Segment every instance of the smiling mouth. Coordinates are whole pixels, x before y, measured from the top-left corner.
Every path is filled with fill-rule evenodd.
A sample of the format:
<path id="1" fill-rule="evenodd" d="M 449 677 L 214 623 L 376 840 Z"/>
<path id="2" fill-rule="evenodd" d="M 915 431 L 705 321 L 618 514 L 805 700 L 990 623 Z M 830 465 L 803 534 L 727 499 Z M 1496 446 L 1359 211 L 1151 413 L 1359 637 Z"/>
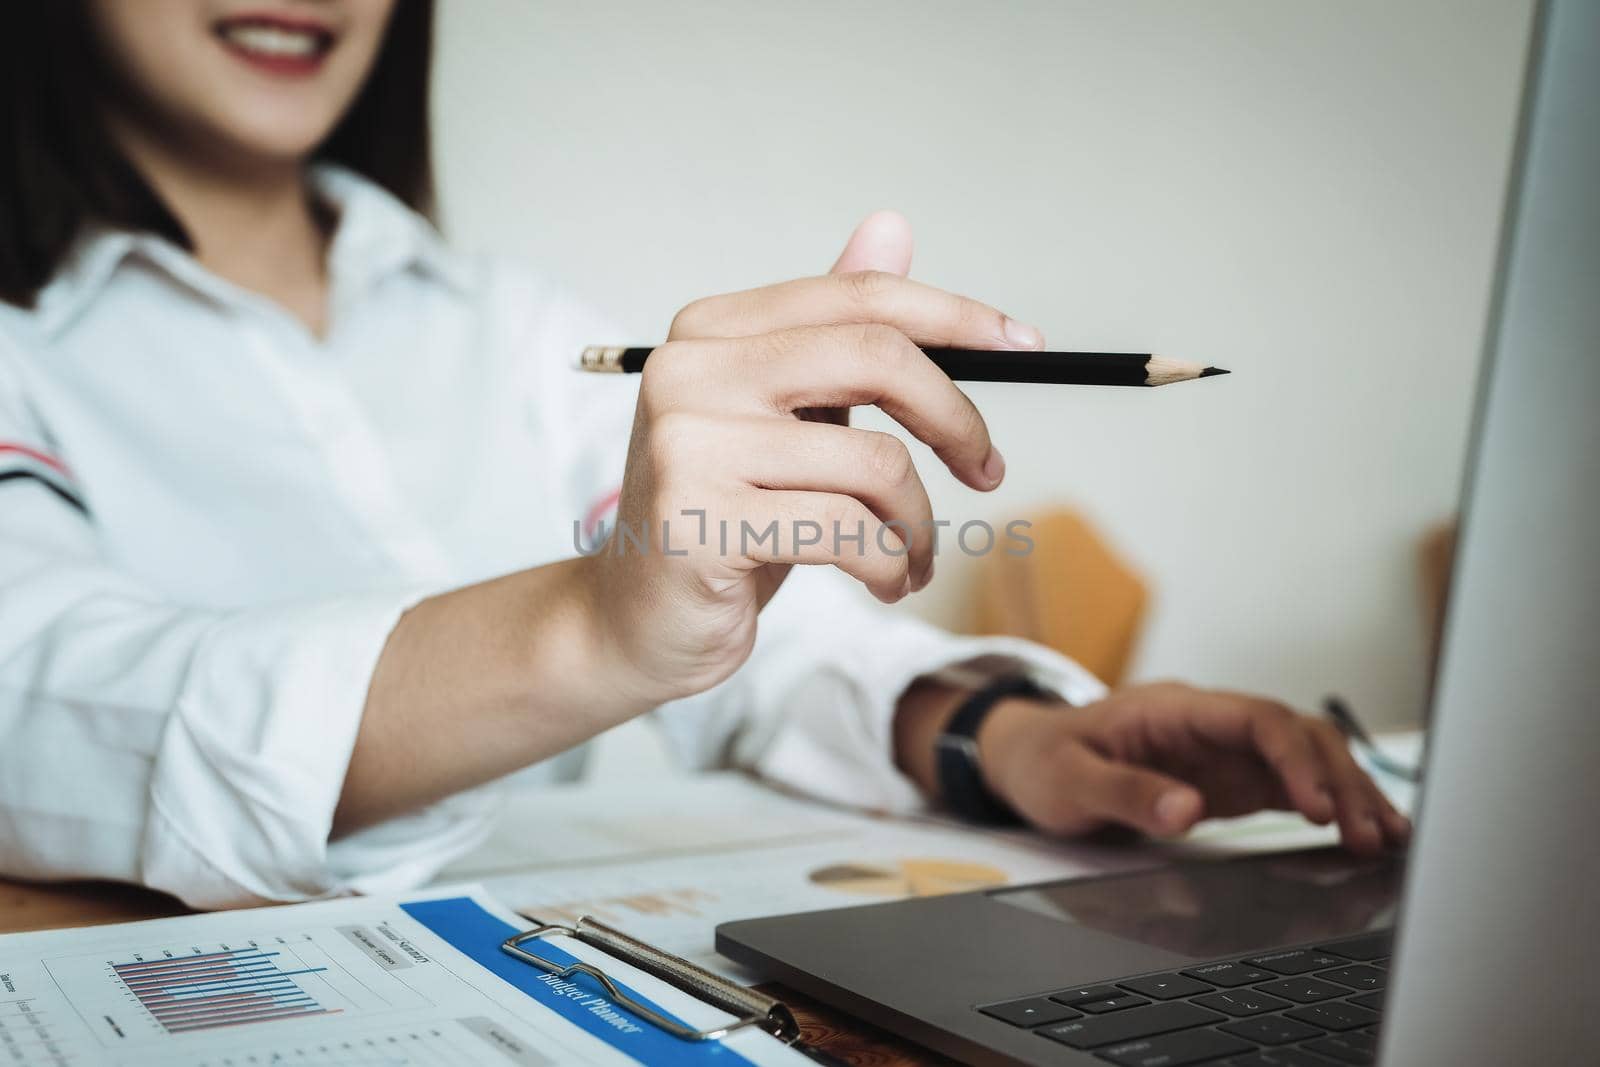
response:
<path id="1" fill-rule="evenodd" d="M 275 73 L 310 73 L 319 68 L 335 43 L 334 33 L 320 26 L 265 16 L 247 16 L 219 21 L 214 28 L 215 35 L 229 51 L 238 57 Z"/>

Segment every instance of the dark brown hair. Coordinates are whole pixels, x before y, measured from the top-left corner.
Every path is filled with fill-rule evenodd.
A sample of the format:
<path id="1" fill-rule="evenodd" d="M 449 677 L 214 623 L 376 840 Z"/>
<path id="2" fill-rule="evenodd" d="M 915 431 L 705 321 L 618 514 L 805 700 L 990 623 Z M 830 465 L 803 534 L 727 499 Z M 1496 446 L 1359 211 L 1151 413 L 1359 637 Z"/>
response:
<path id="1" fill-rule="evenodd" d="M 192 244 L 180 223 L 115 144 L 102 117 L 103 95 L 110 90 L 84 0 L 28 0 L 8 5 L 0 38 L 0 293 L 0 301 L 31 308 L 40 288 L 51 278 L 83 224 L 91 219 L 118 227 L 158 233 L 188 249 Z M 345 116 L 313 157 L 339 163 L 367 177 L 415 209 L 429 215 L 433 206 L 428 106 L 434 1 L 398 0 L 378 56 L 369 77 Z"/>

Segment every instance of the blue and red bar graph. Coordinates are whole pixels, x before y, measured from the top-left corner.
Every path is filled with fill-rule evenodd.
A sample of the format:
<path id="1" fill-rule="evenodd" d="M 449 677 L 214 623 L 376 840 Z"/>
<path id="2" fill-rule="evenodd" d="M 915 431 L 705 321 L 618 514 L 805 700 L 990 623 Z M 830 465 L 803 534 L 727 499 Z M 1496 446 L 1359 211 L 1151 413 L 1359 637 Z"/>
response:
<path id="1" fill-rule="evenodd" d="M 304 967 L 288 970 L 279 969 L 279 952 L 254 947 L 185 956 L 111 964 L 121 982 L 168 1032 L 175 1034 L 214 1028 L 338 1013 L 341 1009 L 328 1009 L 294 980 L 295 976 L 322 972 L 326 967 Z"/>

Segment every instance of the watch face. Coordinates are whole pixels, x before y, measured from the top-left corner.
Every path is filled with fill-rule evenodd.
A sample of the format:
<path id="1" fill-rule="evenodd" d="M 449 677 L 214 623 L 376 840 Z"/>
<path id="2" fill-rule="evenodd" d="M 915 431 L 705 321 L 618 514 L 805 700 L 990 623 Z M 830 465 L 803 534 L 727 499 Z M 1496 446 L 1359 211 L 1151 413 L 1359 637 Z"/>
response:
<path id="1" fill-rule="evenodd" d="M 942 735 L 936 740 L 936 745 L 941 751 L 958 752 L 965 756 L 976 769 L 979 751 L 975 737 L 963 734 L 959 735 L 947 733 Z"/>
<path id="2" fill-rule="evenodd" d="M 952 720 L 950 730 L 940 736 L 935 745 L 940 799 L 943 805 L 954 814 L 970 821 L 985 823 L 1006 823 L 1018 821 L 1014 812 L 989 790 L 980 770 L 978 745 L 973 735 L 993 703 L 992 698 L 976 708 L 963 708 Z M 965 723 L 960 722 L 964 715 L 969 721 Z"/>

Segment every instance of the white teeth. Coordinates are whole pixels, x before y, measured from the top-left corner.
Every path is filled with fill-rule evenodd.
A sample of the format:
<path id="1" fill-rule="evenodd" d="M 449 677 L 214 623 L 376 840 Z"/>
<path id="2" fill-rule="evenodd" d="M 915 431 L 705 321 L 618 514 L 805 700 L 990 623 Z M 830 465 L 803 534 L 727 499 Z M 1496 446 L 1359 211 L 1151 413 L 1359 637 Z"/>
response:
<path id="1" fill-rule="evenodd" d="M 223 27 L 222 34 L 231 42 L 247 50 L 270 56 L 303 57 L 315 54 L 320 48 L 319 35 L 313 32 L 297 31 L 259 25 L 246 24 Z"/>

